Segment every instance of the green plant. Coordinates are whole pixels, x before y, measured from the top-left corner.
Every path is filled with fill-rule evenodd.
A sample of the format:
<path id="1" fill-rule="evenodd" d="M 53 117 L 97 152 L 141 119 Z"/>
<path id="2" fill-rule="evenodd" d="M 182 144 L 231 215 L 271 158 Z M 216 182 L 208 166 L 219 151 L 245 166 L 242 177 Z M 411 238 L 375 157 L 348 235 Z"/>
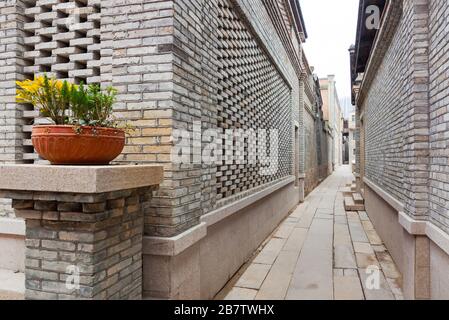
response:
<path id="1" fill-rule="evenodd" d="M 16 99 L 18 103 L 32 103 L 37 109 L 38 107 L 42 116 L 50 118 L 58 125 L 66 124 L 70 121 L 67 114 L 70 107 L 70 93 L 77 88 L 66 81 L 62 81 L 54 79 L 50 79 L 45 75 L 43 76 L 37 77 L 33 80 L 18 81 L 17 83 L 18 87 Z"/>
<path id="2" fill-rule="evenodd" d="M 17 95 L 16 99 L 18 103 L 30 103 L 40 110 L 42 116 L 50 118 L 55 124 L 60 125 L 70 124 L 80 126 L 117 127 L 117 122 L 113 117 L 113 105 L 116 101 L 117 90 L 111 87 L 102 91 L 99 85 L 91 85 L 85 86 L 84 84 L 76 85 L 68 82 L 55 79 L 51 79 L 44 75 L 31 80 L 26 80 L 21 82 L 17 82 Z"/>
<path id="3" fill-rule="evenodd" d="M 73 113 L 73 124 L 104 127 L 112 127 L 117 126 L 117 123 L 113 117 L 113 105 L 116 101 L 116 96 L 117 92 L 114 88 L 109 87 L 103 92 L 101 90 L 99 85 L 90 85 L 86 88 L 82 83 L 71 93 L 70 102 L 71 110 Z"/>

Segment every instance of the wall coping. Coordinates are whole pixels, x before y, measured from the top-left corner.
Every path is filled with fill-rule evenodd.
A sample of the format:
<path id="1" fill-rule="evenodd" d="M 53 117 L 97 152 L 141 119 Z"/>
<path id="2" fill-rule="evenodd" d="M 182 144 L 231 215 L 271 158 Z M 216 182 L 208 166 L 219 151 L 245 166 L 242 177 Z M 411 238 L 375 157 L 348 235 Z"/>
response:
<path id="1" fill-rule="evenodd" d="M 145 187 L 155 185 L 159 185 L 163 179 L 163 167 L 154 165 L 119 165 L 97 166 L 70 166 L 48 165 L 0 165 L 0 190 L 47 192 L 75 193 L 90 194 L 103 193 Z"/>
<path id="2" fill-rule="evenodd" d="M 0 218 L 0 234 L 6 235 L 19 236 L 25 236 L 25 221 L 21 219 L 13 218 L 9 218 L 4 217 Z"/>
<path id="3" fill-rule="evenodd" d="M 148 255 L 174 256 L 178 255 L 202 239 L 207 236 L 207 227 L 206 223 L 200 223 L 200 224 L 176 236 L 170 238 L 150 236 L 143 236 L 143 248 L 142 253 Z"/>
<path id="4" fill-rule="evenodd" d="M 375 183 L 368 179 L 368 178 L 364 177 L 363 180 L 365 184 L 366 184 L 380 196 L 391 206 L 397 211 L 400 212 L 404 212 L 404 204 L 400 201 L 390 195 L 379 186 Z"/>
<path id="5" fill-rule="evenodd" d="M 261 199 L 273 193 L 289 184 L 293 183 L 295 180 L 295 176 L 290 176 L 275 184 L 261 190 L 262 191 L 257 192 L 237 201 L 224 206 L 213 211 L 201 217 L 201 221 L 207 223 L 208 227 L 219 222 L 243 209 L 251 205 Z"/>
<path id="6" fill-rule="evenodd" d="M 364 180 L 368 187 L 376 193 L 394 208 L 398 213 L 398 221 L 402 228 L 410 234 L 416 236 L 426 236 L 433 242 L 442 250 L 449 255 L 449 235 L 443 230 L 431 222 L 423 220 L 417 220 L 409 216 L 405 213 L 403 209 L 403 205 L 397 200 L 388 194 L 378 186 L 374 183 L 365 177 Z M 389 202 L 393 199 L 400 205 L 401 210 L 399 210 Z"/>

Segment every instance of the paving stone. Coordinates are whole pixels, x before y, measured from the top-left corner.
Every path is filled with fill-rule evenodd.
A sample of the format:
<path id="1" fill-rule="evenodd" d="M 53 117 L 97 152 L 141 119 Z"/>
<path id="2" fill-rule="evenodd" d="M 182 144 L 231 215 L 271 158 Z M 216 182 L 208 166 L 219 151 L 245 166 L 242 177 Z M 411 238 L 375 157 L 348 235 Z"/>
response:
<path id="1" fill-rule="evenodd" d="M 374 227 L 372 223 L 370 222 L 372 221 L 361 221 L 363 226 L 366 231 L 370 231 L 374 230 Z"/>
<path id="2" fill-rule="evenodd" d="M 372 245 L 373 250 L 376 252 L 383 252 L 387 251 L 386 247 L 383 245 Z"/>
<path id="3" fill-rule="evenodd" d="M 358 214 L 360 218 L 360 220 L 364 221 L 368 221 L 370 220 L 366 212 L 364 211 L 359 211 Z"/>
<path id="4" fill-rule="evenodd" d="M 238 287 L 252 289 L 260 289 L 261 286 L 271 267 L 270 265 L 253 263 L 248 268 L 245 272 L 240 278 L 235 285 Z"/>
<path id="5" fill-rule="evenodd" d="M 335 269 L 333 270 L 334 278 L 337 276 L 339 276 L 343 277 L 344 275 L 344 269 Z"/>
<path id="6" fill-rule="evenodd" d="M 379 273 L 379 288 L 373 288 L 369 286 L 367 280 L 370 275 L 365 272 L 367 271 L 363 269 L 359 269 L 362 285 L 366 300 L 396 300 L 382 272 Z"/>
<path id="7" fill-rule="evenodd" d="M 266 241 L 265 245 L 253 263 L 260 265 L 263 270 L 246 270 L 250 275 L 240 275 L 239 286 L 234 286 L 234 292 L 227 297 L 244 297 L 248 299 L 267 300 L 300 299 L 310 300 L 318 299 L 359 300 L 366 298 L 370 300 L 387 299 L 403 299 L 401 277 L 394 279 L 389 277 L 400 276 L 390 256 L 373 229 L 369 219 L 359 212 L 348 212 L 341 216 L 332 214 L 332 207 L 338 208 L 338 201 L 343 202 L 343 196 L 335 196 L 336 188 L 331 181 L 338 174 L 334 174 L 310 194 L 301 206 L 301 210 L 296 209 L 284 222 L 274 236 Z M 378 268 L 380 285 L 379 289 L 369 291 L 366 286 L 367 268 L 371 266 Z M 297 223 L 290 233 L 289 229 L 291 223 Z M 260 283 L 266 269 L 269 269 L 264 280 Z M 327 200 L 330 204 L 321 204 Z M 261 288 L 256 292 L 252 291 Z"/>
<path id="8" fill-rule="evenodd" d="M 371 266 L 375 266 L 380 267 L 380 265 L 374 253 L 372 254 L 360 253 L 356 253 L 357 267 L 365 269 Z"/>
<path id="9" fill-rule="evenodd" d="M 257 294 L 257 290 L 244 288 L 234 287 L 224 299 L 225 300 L 254 300 Z"/>
<path id="10" fill-rule="evenodd" d="M 346 215 L 340 216 L 336 215 L 334 219 L 335 219 L 335 223 L 338 224 L 342 224 L 346 225 L 348 224 L 347 220 Z"/>
<path id="11" fill-rule="evenodd" d="M 301 217 L 296 227 L 302 228 L 306 228 L 306 229 L 310 228 L 310 226 L 313 220 L 316 210 L 316 208 L 312 207 L 307 207 L 307 209 Z"/>
<path id="12" fill-rule="evenodd" d="M 276 238 L 281 238 L 286 239 L 288 238 L 295 227 L 296 223 L 290 223 L 284 222 L 278 229 L 275 233 L 274 236 Z"/>
<path id="13" fill-rule="evenodd" d="M 360 280 L 358 276 L 334 276 L 334 294 L 335 300 L 364 300 L 364 296 L 363 291 Z"/>
<path id="14" fill-rule="evenodd" d="M 298 252 L 298 256 L 302 248 L 306 238 L 308 230 L 303 228 L 295 228 L 288 239 L 287 240 L 282 250 L 283 251 L 289 251 Z"/>
<path id="15" fill-rule="evenodd" d="M 269 272 L 258 293 L 257 292 L 256 300 L 281 300 L 285 299 L 290 282 L 292 278 L 292 275 L 298 260 L 299 255 L 299 251 L 282 251 L 279 255 L 276 261 Z"/>
<path id="16" fill-rule="evenodd" d="M 382 245 L 383 243 L 383 242 L 380 238 L 375 230 L 369 230 L 365 232 L 368 238 L 370 243 L 373 245 Z"/>
<path id="17" fill-rule="evenodd" d="M 356 269 L 344 269 L 344 276 L 358 277 L 358 270 Z"/>
<path id="18" fill-rule="evenodd" d="M 348 223 L 352 241 L 357 242 L 369 242 L 367 235 L 364 230 L 360 221 L 361 220 L 358 220 L 348 219 Z"/>
<path id="19" fill-rule="evenodd" d="M 357 253 L 374 254 L 374 251 L 372 247 L 369 243 L 358 242 L 354 242 L 353 244 L 354 248 L 354 251 Z"/>
<path id="20" fill-rule="evenodd" d="M 358 220 L 359 218 L 358 214 L 356 214 L 358 213 L 353 211 L 350 211 L 346 212 L 346 214 L 348 219 L 353 219 Z"/>
<path id="21" fill-rule="evenodd" d="M 386 277 L 386 278 L 397 279 L 401 277 L 401 275 L 396 266 L 392 258 L 388 252 L 377 252 L 376 254 L 379 262 L 384 273 Z"/>
<path id="22" fill-rule="evenodd" d="M 272 238 L 254 260 L 253 262 L 255 263 L 272 265 L 276 259 L 283 247 L 286 241 L 286 239 L 276 238 Z"/>
<path id="23" fill-rule="evenodd" d="M 357 266 L 354 253 L 348 228 L 346 225 L 340 225 L 336 224 L 334 227 L 334 268 L 357 268 Z"/>
<path id="24" fill-rule="evenodd" d="M 329 220 L 325 220 L 315 219 L 311 226 L 302 250 L 287 294 L 286 299 L 301 300 L 320 299 L 329 300 L 333 300 L 333 265 L 332 261 L 333 253 L 332 245 L 333 231 L 333 222 Z"/>

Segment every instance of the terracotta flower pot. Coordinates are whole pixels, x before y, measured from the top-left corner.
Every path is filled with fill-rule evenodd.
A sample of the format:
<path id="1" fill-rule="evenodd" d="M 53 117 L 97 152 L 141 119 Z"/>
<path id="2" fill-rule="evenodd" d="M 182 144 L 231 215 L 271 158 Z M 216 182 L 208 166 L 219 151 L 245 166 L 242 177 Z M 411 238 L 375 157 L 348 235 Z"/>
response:
<path id="1" fill-rule="evenodd" d="M 66 165 L 100 165 L 108 164 L 118 156 L 123 150 L 125 143 L 125 132 L 121 129 L 83 126 L 79 127 L 68 125 L 39 125 L 32 128 L 32 142 L 35 149 L 42 158 L 49 161 L 53 164 Z"/>

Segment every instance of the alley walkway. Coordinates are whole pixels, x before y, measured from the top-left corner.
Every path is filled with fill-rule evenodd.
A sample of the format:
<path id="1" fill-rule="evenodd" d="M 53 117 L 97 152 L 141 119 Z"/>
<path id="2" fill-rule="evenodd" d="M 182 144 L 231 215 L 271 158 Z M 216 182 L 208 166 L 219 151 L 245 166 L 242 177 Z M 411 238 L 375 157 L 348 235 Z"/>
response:
<path id="1" fill-rule="evenodd" d="M 403 299 L 401 288 L 401 277 L 393 261 L 373 227 L 365 212 L 345 212 L 342 193 L 352 181 L 353 177 L 348 166 L 343 166 L 312 192 L 307 198 L 279 227 L 267 241 L 263 244 L 250 263 L 243 267 L 217 297 L 217 299 L 243 300 L 264 299 L 282 300 L 287 299 L 301 300 L 318 299 L 355 299 L 359 300 L 392 299 Z M 366 270 L 377 271 L 378 277 L 373 277 Z M 376 288 L 376 282 L 381 285 Z"/>

